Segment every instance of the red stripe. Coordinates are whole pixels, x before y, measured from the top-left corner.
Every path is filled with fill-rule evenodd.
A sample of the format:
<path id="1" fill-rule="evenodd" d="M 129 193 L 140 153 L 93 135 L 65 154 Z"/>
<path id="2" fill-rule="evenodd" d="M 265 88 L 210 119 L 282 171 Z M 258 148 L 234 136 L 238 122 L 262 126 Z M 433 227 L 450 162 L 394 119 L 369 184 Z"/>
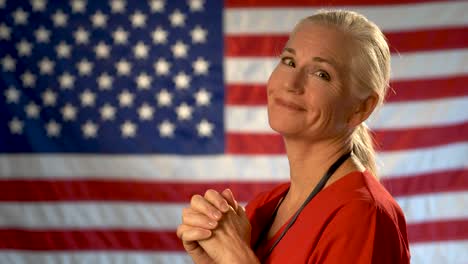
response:
<path id="1" fill-rule="evenodd" d="M 41 251 L 56 250 L 108 250 L 112 251 L 116 250 L 143 251 L 182 251 L 183 249 L 181 242 L 177 237 L 174 231 L 127 230 L 117 230 L 113 229 L 99 230 L 85 229 L 87 230 L 32 230 L 10 229 L 0 229 L 0 249 L 8 249 Z M 461 240 L 468 239 L 468 220 L 451 220 L 449 221 L 427 222 L 415 224 L 408 224 L 408 236 L 411 243 Z"/>
<path id="2" fill-rule="evenodd" d="M 252 7 L 317 7 L 321 7 L 323 8 L 335 6 L 351 6 L 368 5 L 372 6 L 377 5 L 391 5 L 417 3 L 425 3 L 434 2 L 438 0 L 381 0 L 377 1 L 373 0 L 294 0 L 290 1 L 278 0 L 225 0 L 225 7 L 231 8 Z"/>
<path id="3" fill-rule="evenodd" d="M 118 201 L 141 202 L 173 202 L 184 203 L 189 201 L 192 195 L 197 194 L 203 194 L 208 189 L 212 189 L 220 191 L 229 188 L 236 194 L 236 198 L 240 201 L 248 201 L 254 198 L 254 196 L 260 192 L 269 190 L 279 183 L 275 182 L 256 183 L 234 182 L 190 182 L 138 181 L 130 181 L 82 180 L 64 180 L 54 179 L 52 180 L 0 180 L 0 201 L 13 201 L 24 202 L 47 201 Z"/>
<path id="4" fill-rule="evenodd" d="M 191 196 L 195 194 L 202 194 L 208 189 L 213 189 L 221 191 L 228 187 L 233 191 L 239 201 L 249 201 L 257 194 L 271 189 L 281 182 L 220 182 L 216 183 L 210 182 L 185 183 L 175 182 L 152 182 L 85 180 L 1 180 L 0 185 L 0 201 L 7 202 L 72 201 L 114 201 L 137 202 L 154 202 L 185 203 L 189 201 Z M 383 185 L 395 196 L 400 196 L 468 190 L 468 170 L 452 170 L 408 177 L 388 178 L 383 180 Z"/>
<path id="5" fill-rule="evenodd" d="M 396 130 L 382 130 L 374 131 L 374 138 L 379 145 L 377 147 L 378 151 L 385 151 L 404 150 L 425 147 L 431 147 L 458 142 L 464 141 L 468 140 L 468 122 L 459 124 L 445 126 L 425 128 L 408 128 Z M 226 152 L 232 154 L 284 154 L 285 150 L 282 137 L 278 134 L 264 134 L 228 133 L 226 140 Z"/>
<path id="6" fill-rule="evenodd" d="M 457 76 L 441 78 L 425 79 L 398 81 L 391 82 L 391 88 L 387 95 L 386 102 L 397 102 L 415 100 L 425 100 L 446 98 L 451 97 L 464 96 L 468 95 L 468 75 L 461 76 Z M 228 84 L 226 95 L 226 104 L 229 105 L 254 106 L 259 105 L 267 105 L 266 84 Z"/>
<path id="7" fill-rule="evenodd" d="M 424 222 L 416 224 L 408 224 L 408 238 L 410 243 L 427 242 L 443 241 L 454 240 L 463 240 L 468 238 L 468 219 L 459 219 L 455 220 L 438 221 L 428 222 Z"/>
<path id="8" fill-rule="evenodd" d="M 404 177 L 386 178 L 382 179 L 382 183 L 391 194 L 395 197 L 413 195 L 419 195 L 431 193 L 453 192 L 464 191 L 468 191 L 468 169 L 461 169 L 459 170 L 455 170 L 429 173 L 421 175 L 414 175 L 410 177 Z"/>
<path id="9" fill-rule="evenodd" d="M 384 32 L 390 44 L 391 53 L 402 52 L 409 52 L 464 48 L 468 46 L 468 38 L 464 37 L 468 34 L 468 27 L 449 27 L 451 28 L 429 29 L 415 31 L 393 32 Z M 229 35 L 225 37 L 225 55 L 229 57 L 246 57 L 250 56 L 259 57 L 272 57 L 279 56 L 284 46 L 288 39 L 288 35 L 271 35 L 260 34 L 256 35 Z"/>
<path id="10" fill-rule="evenodd" d="M 11 229 L 4 229 L 0 231 L 0 249 L 42 250 L 125 250 L 148 251 L 179 251 L 183 250 L 183 246 L 177 237 L 175 231 L 161 231 L 139 230 L 134 229 L 130 230 L 118 230 L 114 229 L 98 230 L 87 229 L 85 230 L 33 230 Z"/>

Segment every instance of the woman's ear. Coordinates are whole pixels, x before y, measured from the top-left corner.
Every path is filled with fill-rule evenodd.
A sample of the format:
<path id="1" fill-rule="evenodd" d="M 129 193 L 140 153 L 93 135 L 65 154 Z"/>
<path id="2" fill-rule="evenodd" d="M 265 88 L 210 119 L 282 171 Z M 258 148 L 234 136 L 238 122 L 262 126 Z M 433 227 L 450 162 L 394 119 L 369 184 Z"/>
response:
<path id="1" fill-rule="evenodd" d="M 351 115 L 348 121 L 348 126 L 351 127 L 355 127 L 357 126 L 366 120 L 374 110 L 377 105 L 379 100 L 378 95 L 374 92 L 373 92 L 365 99 L 359 102 L 354 109 L 354 111 Z"/>

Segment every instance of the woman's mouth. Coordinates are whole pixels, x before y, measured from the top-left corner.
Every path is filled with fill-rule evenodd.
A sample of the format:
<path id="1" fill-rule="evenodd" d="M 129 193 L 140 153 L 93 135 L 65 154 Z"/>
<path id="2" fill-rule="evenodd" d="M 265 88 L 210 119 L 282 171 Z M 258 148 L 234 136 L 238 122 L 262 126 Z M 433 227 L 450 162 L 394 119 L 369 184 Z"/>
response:
<path id="1" fill-rule="evenodd" d="M 279 98 L 275 98 L 275 103 L 290 110 L 297 111 L 305 111 L 306 109 L 299 105 L 292 102 L 287 101 Z"/>

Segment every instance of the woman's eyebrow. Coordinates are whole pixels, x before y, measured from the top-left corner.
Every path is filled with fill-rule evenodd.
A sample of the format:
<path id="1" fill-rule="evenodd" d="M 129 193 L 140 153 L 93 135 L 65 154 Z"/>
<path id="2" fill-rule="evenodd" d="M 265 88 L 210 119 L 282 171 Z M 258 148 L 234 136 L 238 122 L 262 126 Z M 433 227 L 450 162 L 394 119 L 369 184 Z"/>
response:
<path id="1" fill-rule="evenodd" d="M 283 50 L 284 53 L 285 51 L 290 53 L 294 55 L 296 55 L 296 53 L 294 49 L 293 48 L 285 47 Z"/>
<path id="2" fill-rule="evenodd" d="M 330 65 L 331 66 L 336 69 L 338 69 L 338 64 L 332 59 L 327 59 L 320 57 L 313 57 L 312 60 L 313 61 L 321 63 L 325 63 Z"/>

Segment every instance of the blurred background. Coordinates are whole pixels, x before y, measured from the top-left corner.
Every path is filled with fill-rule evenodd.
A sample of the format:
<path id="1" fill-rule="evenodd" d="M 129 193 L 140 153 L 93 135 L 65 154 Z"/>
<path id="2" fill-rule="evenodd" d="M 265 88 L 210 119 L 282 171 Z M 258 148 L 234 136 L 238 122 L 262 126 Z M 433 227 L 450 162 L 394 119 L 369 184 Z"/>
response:
<path id="1" fill-rule="evenodd" d="M 468 1 L 387 0 L 284 1 L 276 0 L 190 0 L 186 1 L 142 0 L 71 1 L 51 0 L 0 0 L 0 263 L 190 263 L 175 233 L 182 211 L 192 195 L 213 188 L 220 191 L 229 186 L 241 201 L 246 202 L 260 192 L 288 179 L 288 166 L 281 137 L 270 129 L 267 122 L 265 84 L 290 31 L 298 20 L 321 8 L 342 8 L 359 11 L 382 28 L 390 43 L 392 54 L 392 89 L 387 98 L 387 103 L 368 123 L 375 133 L 382 182 L 395 197 L 406 214 L 413 263 L 468 263 Z"/>

